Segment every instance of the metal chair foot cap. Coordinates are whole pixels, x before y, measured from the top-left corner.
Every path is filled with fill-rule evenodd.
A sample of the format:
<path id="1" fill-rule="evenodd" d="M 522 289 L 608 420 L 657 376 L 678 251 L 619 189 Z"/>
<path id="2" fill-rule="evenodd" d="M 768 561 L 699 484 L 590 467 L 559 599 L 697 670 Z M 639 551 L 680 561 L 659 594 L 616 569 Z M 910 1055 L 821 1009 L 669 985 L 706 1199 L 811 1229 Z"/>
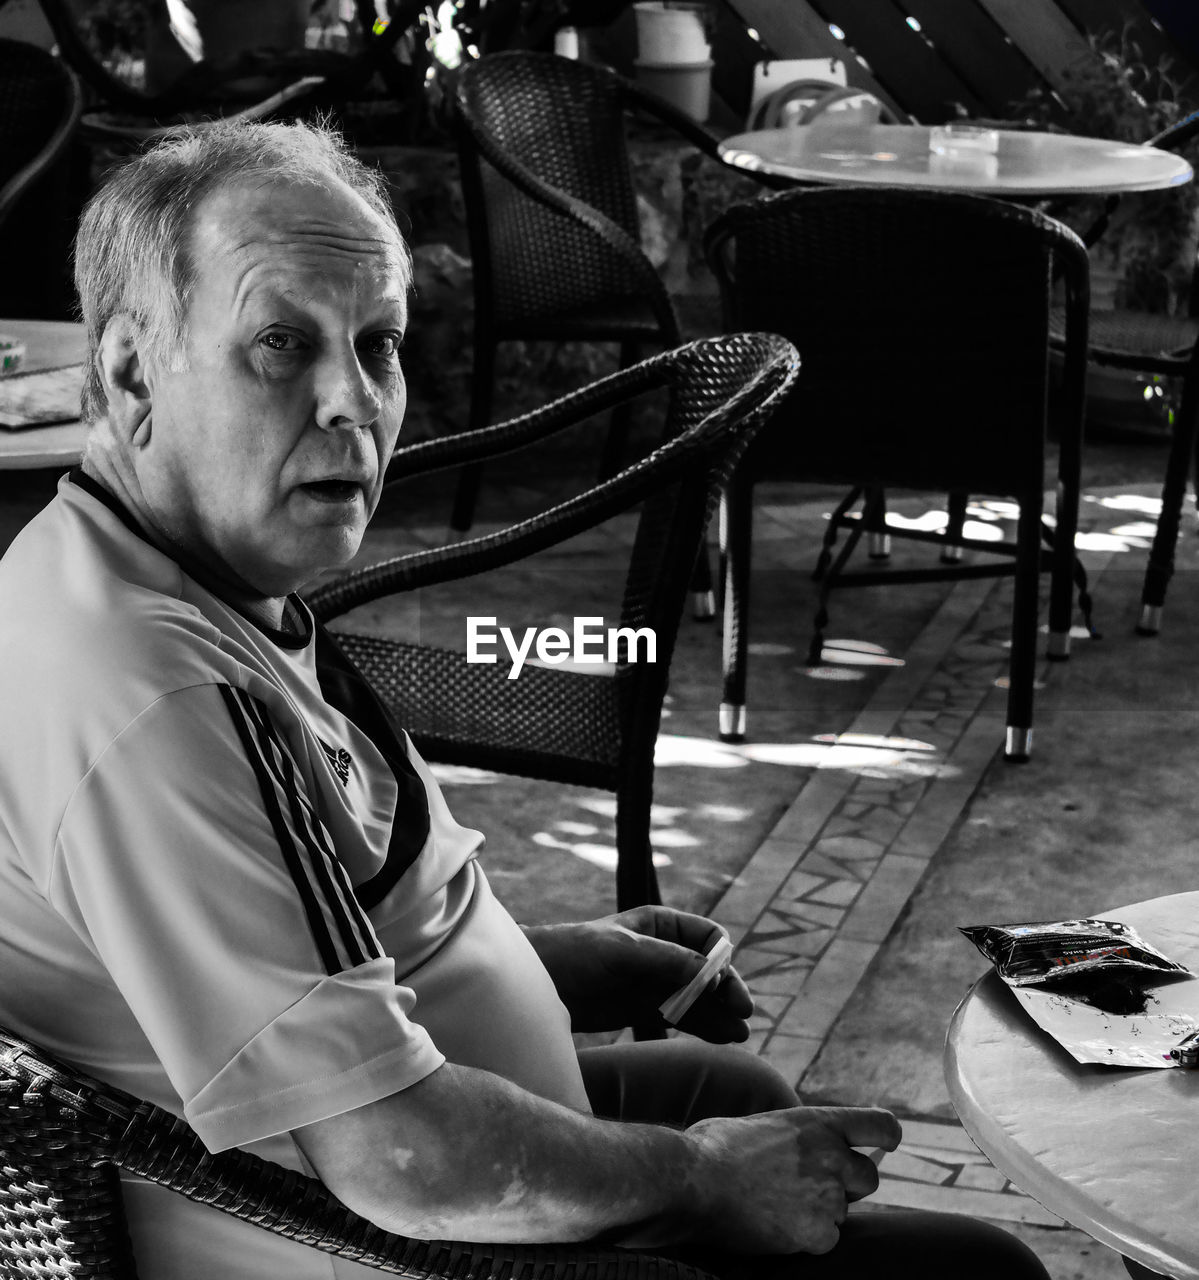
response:
<path id="1" fill-rule="evenodd" d="M 740 741 L 744 739 L 746 728 L 746 708 L 744 704 L 734 704 L 721 702 L 719 710 L 719 736 L 722 741 Z"/>
<path id="2" fill-rule="evenodd" d="M 1136 629 L 1138 634 L 1149 636 L 1158 634 L 1160 630 L 1162 617 L 1162 606 L 1143 605 Z"/>
<path id="3" fill-rule="evenodd" d="M 947 564 L 957 564 L 962 562 L 963 558 L 963 552 L 961 548 L 957 547 L 942 550 L 940 557 L 941 562 Z"/>
<path id="4" fill-rule="evenodd" d="M 691 592 L 691 596 L 693 617 L 698 620 L 707 620 L 713 618 L 716 612 L 714 591 Z"/>
<path id="5" fill-rule="evenodd" d="M 870 559 L 878 560 L 889 559 L 891 555 L 891 535 L 871 533 L 868 539 L 868 555 Z"/>
<path id="6" fill-rule="evenodd" d="M 1059 661 L 1067 660 L 1070 656 L 1070 633 L 1066 632 L 1051 632 L 1048 639 L 1047 655 L 1049 659 Z"/>
<path id="7" fill-rule="evenodd" d="M 1032 747 L 1033 730 L 1029 728 L 1023 728 L 1008 726 L 1006 730 L 1005 753 L 1005 760 L 1012 762 L 1026 762 L 1030 758 Z"/>

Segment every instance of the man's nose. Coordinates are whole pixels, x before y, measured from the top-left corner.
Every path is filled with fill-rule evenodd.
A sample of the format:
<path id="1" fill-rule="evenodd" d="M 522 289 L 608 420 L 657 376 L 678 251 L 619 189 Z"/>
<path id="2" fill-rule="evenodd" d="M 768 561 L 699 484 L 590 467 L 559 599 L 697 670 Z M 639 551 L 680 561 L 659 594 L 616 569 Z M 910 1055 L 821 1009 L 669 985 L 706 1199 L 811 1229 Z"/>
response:
<path id="1" fill-rule="evenodd" d="M 378 418 L 381 411 L 381 402 L 378 391 L 364 370 L 356 352 L 351 349 L 327 354 L 318 367 L 317 408 L 317 423 L 324 430 L 341 428 L 366 428 Z"/>

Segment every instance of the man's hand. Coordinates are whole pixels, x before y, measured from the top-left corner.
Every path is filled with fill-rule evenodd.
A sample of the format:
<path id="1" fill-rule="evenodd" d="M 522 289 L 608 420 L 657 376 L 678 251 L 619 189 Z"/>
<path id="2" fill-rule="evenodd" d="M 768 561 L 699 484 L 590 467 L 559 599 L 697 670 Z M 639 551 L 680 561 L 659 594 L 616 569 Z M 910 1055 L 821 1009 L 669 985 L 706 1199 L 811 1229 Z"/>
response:
<path id="1" fill-rule="evenodd" d="M 902 1137 L 899 1122 L 887 1111 L 874 1108 L 802 1107 L 745 1118 L 703 1120 L 684 1131 L 710 1159 L 700 1166 L 712 1171 L 710 1182 L 700 1176 L 697 1195 L 709 1215 L 714 1239 L 724 1249 L 747 1254 L 826 1253 L 836 1245 L 849 1202 L 867 1197 L 878 1188 L 878 1172 L 870 1158 L 852 1147 L 896 1149 Z"/>
<path id="2" fill-rule="evenodd" d="M 590 922 L 530 928 L 525 931 L 550 974 L 577 1031 L 612 1030 L 657 1019 L 660 1005 L 693 978 L 702 966 L 708 949 L 725 931 L 709 919 L 658 906 L 645 906 Z M 730 965 L 720 982 L 701 996 L 682 1019 L 679 1028 L 714 1043 L 741 1042 L 748 1038 L 747 1018 L 753 1013 L 753 1001 L 743 981 Z"/>

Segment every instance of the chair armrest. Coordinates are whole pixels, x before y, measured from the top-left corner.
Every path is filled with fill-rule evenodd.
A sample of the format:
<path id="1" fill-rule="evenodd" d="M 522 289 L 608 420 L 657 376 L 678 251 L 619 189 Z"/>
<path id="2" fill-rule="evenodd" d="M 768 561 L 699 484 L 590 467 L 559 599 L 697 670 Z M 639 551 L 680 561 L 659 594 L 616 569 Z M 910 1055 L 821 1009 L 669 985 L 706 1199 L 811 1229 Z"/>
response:
<path id="1" fill-rule="evenodd" d="M 0 189 L 0 224 L 8 214 L 27 189 L 37 181 L 56 161 L 69 142 L 81 118 L 83 103 L 81 84 L 73 71 L 64 63 L 62 68 L 68 79 L 70 99 L 68 110 L 50 138 L 38 154 L 11 177 Z"/>
<path id="2" fill-rule="evenodd" d="M 689 466 L 686 441 L 676 440 L 606 482 L 534 516 L 503 529 L 438 548 L 431 548 L 384 560 L 352 572 L 305 595 L 305 600 L 315 617 L 324 623 L 358 606 L 384 596 L 468 578 L 516 562 L 565 541 L 631 508 L 648 494 L 684 474 Z"/>
<path id="3" fill-rule="evenodd" d="M 387 480 L 389 484 L 474 462 L 484 462 L 512 453 L 548 437 L 558 431 L 603 413 L 626 399 L 669 384 L 670 363 L 663 352 L 560 397 L 549 404 L 502 423 L 420 442 L 397 449 L 389 459 Z"/>

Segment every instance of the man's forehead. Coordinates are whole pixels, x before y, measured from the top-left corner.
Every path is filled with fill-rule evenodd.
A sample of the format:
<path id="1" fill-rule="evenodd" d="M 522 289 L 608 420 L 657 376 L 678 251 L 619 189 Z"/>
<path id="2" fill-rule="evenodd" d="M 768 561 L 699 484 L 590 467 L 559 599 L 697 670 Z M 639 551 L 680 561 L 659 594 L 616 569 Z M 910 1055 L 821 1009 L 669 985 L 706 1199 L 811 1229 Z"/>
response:
<path id="1" fill-rule="evenodd" d="M 272 182 L 258 185 L 238 184 L 225 187 L 207 196 L 197 211 L 193 232 L 199 270 L 222 263 L 239 273 L 276 263 L 282 269 L 287 261 L 299 267 L 306 260 L 340 260 L 366 270 L 369 275 L 391 276 L 402 290 L 409 282 L 409 259 L 396 229 L 372 209 L 360 195 L 342 183 L 327 189 L 313 184 Z"/>

